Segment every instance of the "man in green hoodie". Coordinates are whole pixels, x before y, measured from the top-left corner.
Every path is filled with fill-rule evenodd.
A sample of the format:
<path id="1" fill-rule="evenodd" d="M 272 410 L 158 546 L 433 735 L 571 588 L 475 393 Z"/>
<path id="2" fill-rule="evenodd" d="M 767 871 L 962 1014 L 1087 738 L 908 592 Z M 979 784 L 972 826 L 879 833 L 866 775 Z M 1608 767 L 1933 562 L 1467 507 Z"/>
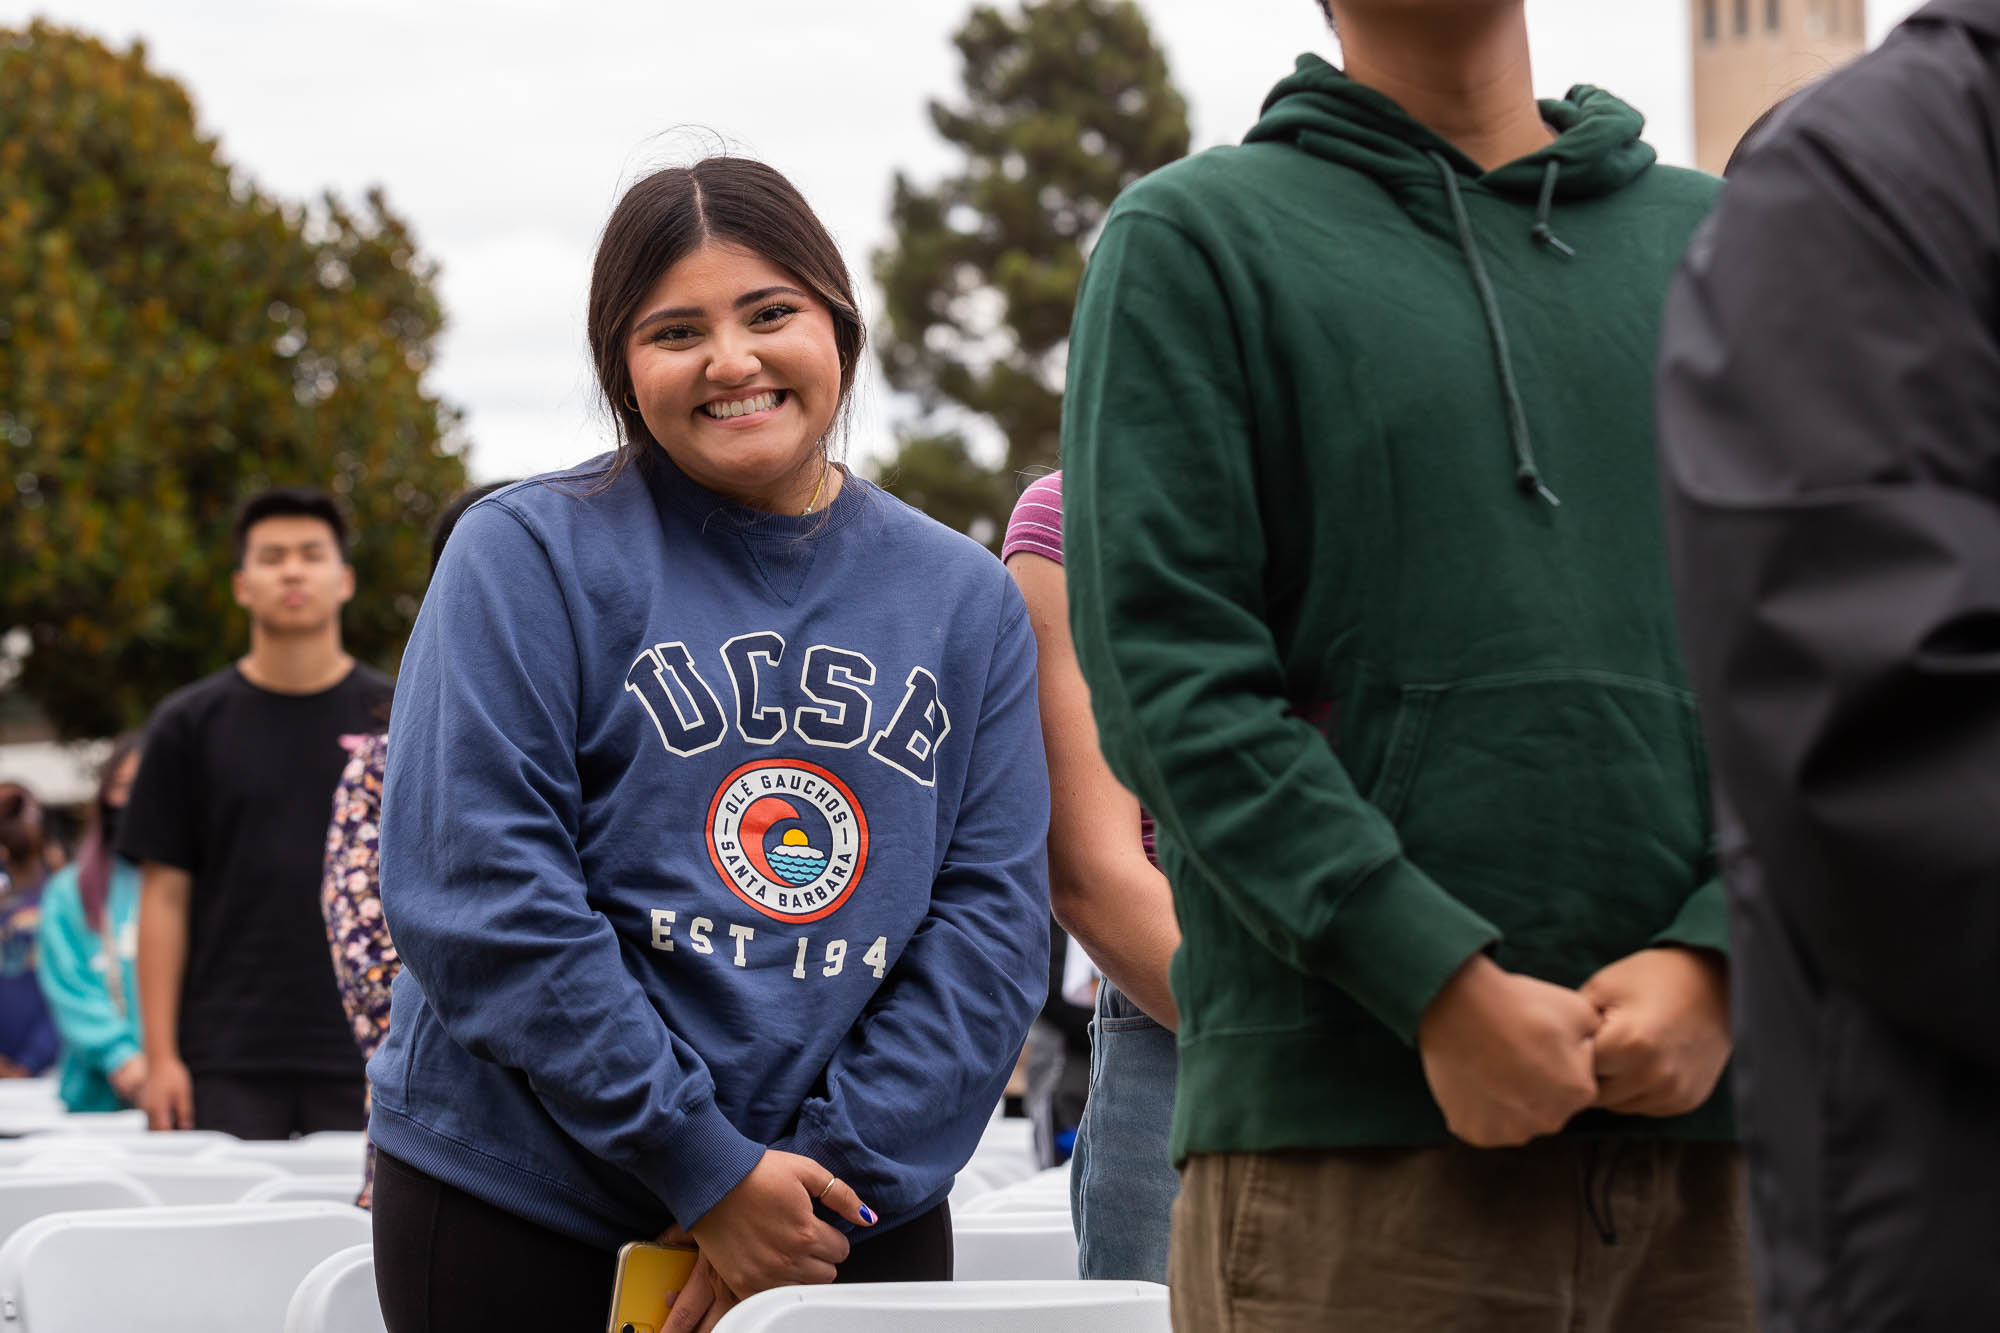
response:
<path id="1" fill-rule="evenodd" d="M 1704 756 L 1674 633 L 1657 496 L 1650 381 L 1663 292 L 1716 182 L 1656 164 L 1636 112 L 1594 87 L 1535 102 L 1522 0 L 1331 0 L 1347 71 L 1302 56 L 1242 145 L 1204 152 L 1139 181 L 1114 206 L 1088 268 L 1073 329 L 1064 420 L 1066 557 L 1075 641 L 1108 761 L 1153 813 L 1184 941 L 1170 969 L 1181 1020 L 1172 1152 L 1183 1171 L 1170 1260 L 1177 1329 L 1739 1330 L 1751 1325 L 1738 1158 L 1727 1096 L 1727 929 L 1712 847 Z"/>

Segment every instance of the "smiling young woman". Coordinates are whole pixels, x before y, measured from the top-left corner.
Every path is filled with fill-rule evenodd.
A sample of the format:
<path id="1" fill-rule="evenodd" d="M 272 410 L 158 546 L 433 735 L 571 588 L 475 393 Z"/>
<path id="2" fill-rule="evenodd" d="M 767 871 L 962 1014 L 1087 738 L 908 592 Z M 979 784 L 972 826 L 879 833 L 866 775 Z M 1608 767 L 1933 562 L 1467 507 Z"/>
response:
<path id="1" fill-rule="evenodd" d="M 378 1279 L 389 1329 L 602 1328 L 618 1245 L 668 1232 L 699 1245 L 702 1258 L 666 1332 L 706 1328 L 739 1297 L 780 1283 L 950 1278 L 950 1183 L 976 1145 L 1039 1004 L 1048 947 L 1043 841 L 1048 815 L 1031 632 L 1021 596 L 991 555 L 831 461 L 864 343 L 846 264 L 802 197 L 767 165 L 713 158 L 637 182 L 606 223 L 593 272 L 587 319 L 598 382 L 621 433 L 617 453 L 501 491 L 468 509 L 443 555 L 403 662 L 381 809 L 380 893 L 405 965 L 374 1071 Z"/>

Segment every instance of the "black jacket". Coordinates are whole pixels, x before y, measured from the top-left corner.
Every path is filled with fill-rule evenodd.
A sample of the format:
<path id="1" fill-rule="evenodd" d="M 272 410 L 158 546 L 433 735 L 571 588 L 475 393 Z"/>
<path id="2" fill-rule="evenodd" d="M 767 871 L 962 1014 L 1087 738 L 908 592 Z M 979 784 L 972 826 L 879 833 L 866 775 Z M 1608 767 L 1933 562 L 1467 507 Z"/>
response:
<path id="1" fill-rule="evenodd" d="M 1667 510 L 1684 637 L 1712 757 L 1734 938 L 1738 1114 L 1749 1158 L 1760 1298 L 1769 1332 L 2000 1328 L 2000 0 L 1936 0 L 1870 54 L 1772 115 L 1742 155 L 1669 300 L 1659 396 Z"/>

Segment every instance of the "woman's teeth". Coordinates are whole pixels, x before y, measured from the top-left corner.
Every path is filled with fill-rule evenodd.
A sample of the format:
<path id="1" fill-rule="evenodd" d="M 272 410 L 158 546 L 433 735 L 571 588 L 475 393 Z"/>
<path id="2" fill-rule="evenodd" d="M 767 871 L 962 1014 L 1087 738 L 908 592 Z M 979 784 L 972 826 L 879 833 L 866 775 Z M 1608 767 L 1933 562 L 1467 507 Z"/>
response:
<path id="1" fill-rule="evenodd" d="M 781 395 L 775 391 L 740 400 L 705 404 L 703 409 L 711 418 L 726 419 L 773 408 L 778 405 Z"/>

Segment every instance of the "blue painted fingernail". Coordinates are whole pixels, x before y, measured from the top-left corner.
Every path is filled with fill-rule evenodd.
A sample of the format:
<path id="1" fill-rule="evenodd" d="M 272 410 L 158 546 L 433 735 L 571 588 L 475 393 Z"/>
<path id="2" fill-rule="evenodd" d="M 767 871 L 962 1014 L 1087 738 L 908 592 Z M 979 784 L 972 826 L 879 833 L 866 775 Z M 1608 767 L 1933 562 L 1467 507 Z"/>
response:
<path id="1" fill-rule="evenodd" d="M 869 1225 L 875 1225 L 877 1218 L 873 1211 L 865 1205 L 861 1205 L 859 1211 L 863 1222 Z"/>

